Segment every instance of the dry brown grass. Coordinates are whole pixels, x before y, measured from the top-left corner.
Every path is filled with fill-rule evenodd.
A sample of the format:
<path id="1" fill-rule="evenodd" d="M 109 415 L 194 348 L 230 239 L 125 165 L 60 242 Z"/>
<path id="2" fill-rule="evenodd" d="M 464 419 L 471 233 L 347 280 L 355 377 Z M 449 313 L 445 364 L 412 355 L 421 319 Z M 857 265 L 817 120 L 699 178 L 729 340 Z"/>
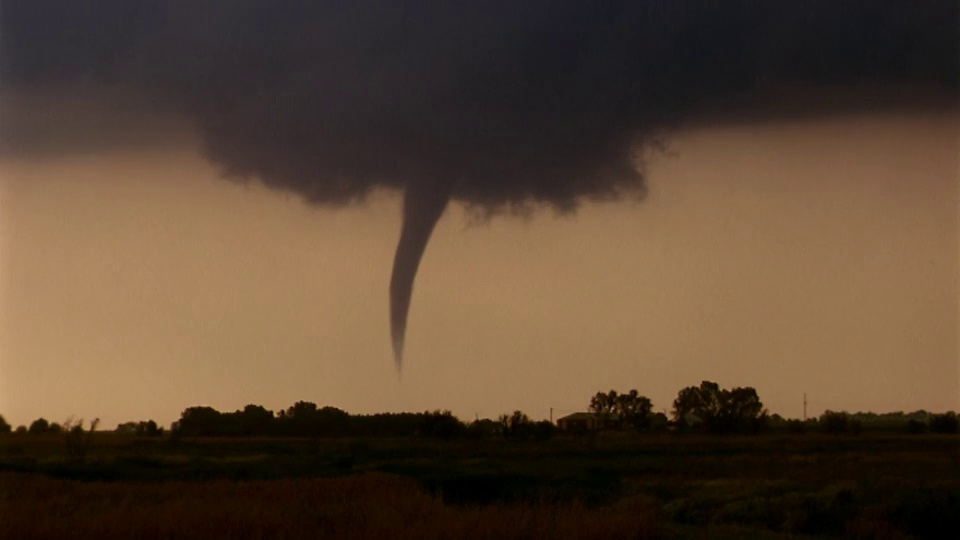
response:
<path id="1" fill-rule="evenodd" d="M 409 479 L 381 474 L 319 479 L 296 479 L 248 482 L 217 480 L 200 482 L 126 483 L 80 482 L 33 475 L 0 473 L 0 538 L 104 538 L 358 538 L 654 538 L 661 534 L 655 502 L 641 497 L 623 499 L 610 506 L 590 508 L 575 502 L 560 503 L 540 502 L 468 507 L 447 505 Z"/>

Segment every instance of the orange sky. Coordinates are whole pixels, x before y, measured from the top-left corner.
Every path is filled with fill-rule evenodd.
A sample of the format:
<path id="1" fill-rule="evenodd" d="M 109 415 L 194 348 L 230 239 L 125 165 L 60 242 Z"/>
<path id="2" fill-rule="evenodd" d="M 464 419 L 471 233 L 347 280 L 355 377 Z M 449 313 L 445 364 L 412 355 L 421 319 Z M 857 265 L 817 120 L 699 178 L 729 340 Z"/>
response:
<path id="1" fill-rule="evenodd" d="M 583 409 L 597 390 L 635 388 L 652 399 L 657 410 L 668 408 L 679 389 L 709 379 L 726 386 L 754 386 L 770 412 L 799 418 L 805 391 L 811 416 L 830 409 L 886 411 L 960 409 L 958 257 L 958 119 L 953 116 L 838 117 L 828 121 L 706 128 L 679 133 L 672 139 L 671 154 L 650 164 L 650 194 L 644 202 L 587 205 L 574 217 L 497 218 L 488 224 L 472 225 L 459 207 L 448 209 L 428 247 L 415 288 L 402 376 L 393 367 L 387 317 L 387 286 L 399 225 L 399 200 L 385 192 L 363 206 L 333 211 L 309 207 L 291 195 L 225 181 L 190 147 L 101 155 L 71 155 L 52 162 L 0 161 L 0 412 L 14 426 L 37 418 L 100 417 L 106 429 L 128 420 L 174 421 L 187 406 L 206 404 L 228 412 L 253 402 L 275 410 L 302 399 L 359 413 L 447 408 L 465 420 L 521 409 L 537 419 Z"/>

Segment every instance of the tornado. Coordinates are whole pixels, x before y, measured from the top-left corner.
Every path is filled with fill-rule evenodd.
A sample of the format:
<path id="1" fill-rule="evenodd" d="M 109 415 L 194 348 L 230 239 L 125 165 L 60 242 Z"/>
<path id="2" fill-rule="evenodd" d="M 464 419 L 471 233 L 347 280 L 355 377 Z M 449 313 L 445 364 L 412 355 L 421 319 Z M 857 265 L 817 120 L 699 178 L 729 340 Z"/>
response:
<path id="1" fill-rule="evenodd" d="M 404 195 L 402 228 L 395 254 L 389 290 L 390 304 L 390 322 L 393 352 L 396 366 L 398 370 L 402 368 L 405 334 L 415 278 L 423 254 L 436 224 L 444 212 L 450 197 L 448 188 L 436 185 L 414 185 L 407 188 Z"/>

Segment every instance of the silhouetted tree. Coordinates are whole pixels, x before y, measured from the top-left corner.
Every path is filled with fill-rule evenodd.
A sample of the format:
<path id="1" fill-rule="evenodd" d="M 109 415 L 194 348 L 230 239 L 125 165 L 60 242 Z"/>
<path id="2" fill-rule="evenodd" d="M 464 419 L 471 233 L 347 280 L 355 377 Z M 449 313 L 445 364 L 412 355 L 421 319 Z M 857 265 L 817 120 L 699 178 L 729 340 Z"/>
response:
<path id="1" fill-rule="evenodd" d="M 314 418 L 318 412 L 318 408 L 316 404 L 311 402 L 298 401 L 291 407 L 287 411 L 287 417 L 294 419 L 296 418 L 305 419 Z"/>
<path id="2" fill-rule="evenodd" d="M 50 428 L 49 422 L 45 419 L 41 417 L 33 421 L 30 425 L 28 431 L 32 434 L 36 434 L 45 433 L 49 432 Z"/>
<path id="3" fill-rule="evenodd" d="M 476 420 L 467 425 L 466 436 L 473 439 L 480 439 L 491 438 L 502 434 L 502 426 L 500 422 L 485 418 Z"/>
<path id="4" fill-rule="evenodd" d="M 615 390 L 611 390 L 607 393 L 599 392 L 591 398 L 589 408 L 590 412 L 594 413 L 600 420 L 601 426 L 608 427 L 612 425 L 615 411 L 617 407 L 618 394 Z"/>
<path id="5" fill-rule="evenodd" d="M 533 423 L 525 413 L 518 410 L 509 416 L 505 415 L 500 416 L 500 421 L 502 433 L 505 438 L 520 440 L 529 438 L 533 433 Z"/>
<path id="6" fill-rule="evenodd" d="M 119 424 L 115 430 L 116 433 L 133 434 L 140 436 L 146 436 L 150 437 L 163 435 L 164 429 L 153 420 L 144 421 L 134 422 L 132 421 Z"/>
<path id="7" fill-rule="evenodd" d="M 861 428 L 860 422 L 852 419 L 847 412 L 839 412 L 827 410 L 819 418 L 819 425 L 823 432 L 832 434 L 849 433 L 859 433 Z"/>
<path id="8" fill-rule="evenodd" d="M 316 404 L 311 402 L 299 401 L 287 409 L 285 422 L 286 426 L 283 431 L 291 435 L 306 436 L 319 435 L 318 418 L 319 410 Z"/>
<path id="9" fill-rule="evenodd" d="M 737 387 L 729 391 L 720 391 L 720 413 L 713 427 L 716 432 L 730 432 L 753 433 L 762 429 L 767 419 L 767 415 L 755 389 L 748 387 L 741 388 Z"/>
<path id="10" fill-rule="evenodd" d="M 709 431 L 716 433 L 745 432 L 756 432 L 764 427 L 767 415 L 755 389 L 748 387 L 729 390 L 721 389 L 717 383 L 704 380 L 699 387 L 688 387 L 681 390 L 674 402 L 673 416 L 677 424 L 683 427 L 691 425 L 694 418 Z"/>
<path id="11" fill-rule="evenodd" d="M 681 427 L 689 427 L 695 424 L 705 423 L 707 418 L 716 415 L 719 409 L 719 403 L 716 397 L 720 390 L 718 385 L 709 381 L 704 381 L 698 386 L 689 386 L 677 393 L 677 397 L 673 402 L 673 420 Z"/>
<path id="12" fill-rule="evenodd" d="M 259 405 L 248 404 L 239 415 L 239 424 L 240 434 L 246 436 L 260 436 L 268 434 L 271 428 L 274 417 L 273 412 L 266 409 Z"/>
<path id="13" fill-rule="evenodd" d="M 19 425 L 15 430 L 16 435 L 17 434 L 23 434 L 28 433 L 28 429 L 27 427 L 23 425 Z"/>
<path id="14" fill-rule="evenodd" d="M 679 427 L 690 427 L 693 425 L 704 421 L 703 415 L 711 414 L 708 405 L 702 394 L 713 392 L 716 387 L 716 383 L 711 383 L 704 381 L 700 387 L 688 387 L 681 390 L 678 395 L 673 404 L 673 418 Z"/>
<path id="15" fill-rule="evenodd" d="M 649 428 L 652 408 L 652 403 L 649 398 L 639 395 L 638 390 L 632 389 L 626 394 L 621 394 L 615 397 L 614 412 L 619 417 L 619 421 L 630 425 L 639 431 L 645 430 Z"/>
<path id="16" fill-rule="evenodd" d="M 130 421 L 118 424 L 114 431 L 117 433 L 126 434 L 136 434 L 138 425 L 137 422 Z"/>
<path id="17" fill-rule="evenodd" d="M 349 434 L 349 429 L 350 415 L 344 411 L 335 407 L 326 406 L 317 411 L 316 422 L 317 420 L 316 429 L 317 434 L 332 436 Z"/>
<path id="18" fill-rule="evenodd" d="M 163 433 L 163 428 L 158 426 L 154 420 L 149 420 L 147 421 L 141 421 L 136 424 L 135 433 L 140 436 L 152 437 L 161 436 Z"/>
<path id="19" fill-rule="evenodd" d="M 0 434 L 10 433 L 11 431 L 11 425 L 6 421 L 2 415 L 0 415 Z"/>
<path id="20" fill-rule="evenodd" d="M 222 434 L 220 423 L 221 417 L 221 413 L 212 407 L 204 406 L 194 406 L 184 410 L 177 425 L 178 430 L 182 435 L 195 436 L 213 436 Z"/>
<path id="21" fill-rule="evenodd" d="M 448 410 L 442 411 L 437 410 L 432 412 L 424 412 L 421 418 L 419 432 L 422 436 L 448 439 L 464 435 L 467 427 Z"/>

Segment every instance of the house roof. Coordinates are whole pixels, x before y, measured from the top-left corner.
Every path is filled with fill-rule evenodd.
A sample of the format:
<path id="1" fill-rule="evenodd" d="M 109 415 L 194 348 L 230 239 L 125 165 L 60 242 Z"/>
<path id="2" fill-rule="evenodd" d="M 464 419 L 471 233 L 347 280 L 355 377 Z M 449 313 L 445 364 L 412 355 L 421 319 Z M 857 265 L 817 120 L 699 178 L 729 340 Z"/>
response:
<path id="1" fill-rule="evenodd" d="M 595 420 L 599 418 L 599 416 L 593 413 L 587 412 L 578 412 L 559 418 L 557 422 L 563 421 L 578 420 Z M 613 419 L 617 418 L 617 414 L 611 414 L 607 417 Z"/>
<path id="2" fill-rule="evenodd" d="M 577 412 L 562 417 L 557 420 L 558 423 L 562 421 L 588 420 L 596 418 L 592 413 L 581 412 Z"/>

